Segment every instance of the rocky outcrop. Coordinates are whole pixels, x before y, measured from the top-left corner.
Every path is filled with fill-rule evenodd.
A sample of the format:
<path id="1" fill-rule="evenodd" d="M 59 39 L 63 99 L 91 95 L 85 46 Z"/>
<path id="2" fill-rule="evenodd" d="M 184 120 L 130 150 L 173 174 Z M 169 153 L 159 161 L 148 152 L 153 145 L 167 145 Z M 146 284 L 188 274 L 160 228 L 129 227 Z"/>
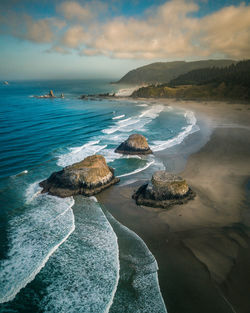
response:
<path id="1" fill-rule="evenodd" d="M 110 167 L 107 164 L 104 157 L 100 155 L 94 155 L 86 158 L 82 161 L 66 167 L 62 170 L 58 172 L 54 172 L 47 180 L 42 181 L 39 185 L 43 188 L 42 193 L 48 192 L 49 194 L 61 197 L 66 197 L 75 195 L 80 194 L 87 196 L 91 196 L 96 194 L 108 187 L 120 181 L 114 175 L 114 170 Z"/>
<path id="2" fill-rule="evenodd" d="M 189 200 L 194 199 L 195 193 L 191 189 L 183 178 L 167 172 L 168 171 L 158 171 L 154 173 L 150 182 L 141 186 L 133 195 L 133 197 L 138 205 L 144 205 L 153 207 L 168 208 L 174 205 L 179 204 L 184 204 Z"/>
<path id="3" fill-rule="evenodd" d="M 39 96 L 34 96 L 37 98 L 56 98 L 56 97 L 53 92 L 53 90 L 50 90 L 48 94 Z"/>
<path id="4" fill-rule="evenodd" d="M 47 95 L 50 97 L 55 97 L 53 91 L 54 90 L 50 90 L 49 94 Z"/>
<path id="5" fill-rule="evenodd" d="M 143 135 L 137 134 L 131 134 L 128 139 L 119 145 L 117 149 L 115 151 L 116 153 L 127 154 L 133 154 L 131 155 L 140 154 L 151 154 L 153 153 L 148 144 L 146 139 Z"/>

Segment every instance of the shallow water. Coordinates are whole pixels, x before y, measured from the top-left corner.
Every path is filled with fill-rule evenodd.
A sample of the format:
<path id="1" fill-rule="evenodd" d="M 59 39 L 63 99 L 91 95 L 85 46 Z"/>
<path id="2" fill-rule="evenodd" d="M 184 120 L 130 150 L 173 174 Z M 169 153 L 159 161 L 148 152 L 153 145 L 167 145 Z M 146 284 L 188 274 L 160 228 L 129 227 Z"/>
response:
<path id="1" fill-rule="evenodd" d="M 112 86 L 106 81 L 77 81 L 10 82 L 9 86 L 0 86 L 0 142 L 1 146 L 0 157 L 0 199 L 1 203 L 0 220 L 0 282 L 1 286 L 0 299 L 0 312 L 6 312 L 7 308 L 12 312 L 25 312 L 44 311 L 59 312 L 63 310 L 70 312 L 79 311 L 83 308 L 88 312 L 87 306 L 96 298 L 94 291 L 84 289 L 84 281 L 76 279 L 82 274 L 78 270 L 77 262 L 83 262 L 88 269 L 94 255 L 83 250 L 91 238 L 91 245 L 100 250 L 98 255 L 105 264 L 111 260 L 105 253 L 105 247 L 99 246 L 98 227 L 88 227 L 90 221 L 98 218 L 106 220 L 104 232 L 109 231 L 107 246 L 115 242 L 116 235 L 98 207 L 85 219 L 80 210 L 75 215 L 72 210 L 73 199 L 63 199 L 39 194 L 38 182 L 49 176 L 53 171 L 82 160 L 86 156 L 98 153 L 104 155 L 109 165 L 115 169 L 115 174 L 121 178 L 121 184 L 149 177 L 154 170 L 166 168 L 156 155 L 127 157 L 114 153 L 114 149 L 131 134 L 135 132 L 145 135 L 153 151 L 160 151 L 180 143 L 189 134 L 198 130 L 194 113 L 173 109 L 170 102 L 168 107 L 153 101 L 148 103 L 127 99 L 80 100 L 79 95 L 83 93 L 88 94 L 116 91 L 117 87 Z M 91 286 L 103 295 L 103 299 L 96 302 L 96 312 L 108 311 L 117 282 L 117 263 L 112 271 L 104 266 L 104 273 L 110 273 L 110 280 L 104 289 L 105 277 L 98 281 L 100 274 L 94 266 Z M 63 285 L 68 276 L 72 277 L 71 286 L 85 290 L 85 306 L 78 304 L 84 300 L 71 290 L 74 295 L 74 307 L 72 311 L 68 308 L 67 292 L 69 285 Z M 65 99 L 39 99 L 32 96 L 46 94 L 50 88 L 57 95 L 64 93 Z M 77 240 L 81 228 L 83 233 L 88 229 L 84 240 Z M 88 208 L 90 200 L 84 200 L 82 206 Z M 156 281 L 157 276 L 155 268 L 151 281 Z M 137 278 L 141 280 L 146 279 L 143 275 Z M 111 264 L 116 261 L 114 253 Z M 75 222 L 80 226 L 75 230 Z M 159 288 L 154 293 L 160 295 Z M 57 292 L 62 287 L 60 296 Z M 34 301 L 29 303 L 30 296 Z M 106 293 L 100 292 L 106 288 Z M 100 255 L 102 248 L 104 255 Z M 70 259 L 65 258 L 67 253 Z M 77 281 L 77 286 L 72 282 Z"/>

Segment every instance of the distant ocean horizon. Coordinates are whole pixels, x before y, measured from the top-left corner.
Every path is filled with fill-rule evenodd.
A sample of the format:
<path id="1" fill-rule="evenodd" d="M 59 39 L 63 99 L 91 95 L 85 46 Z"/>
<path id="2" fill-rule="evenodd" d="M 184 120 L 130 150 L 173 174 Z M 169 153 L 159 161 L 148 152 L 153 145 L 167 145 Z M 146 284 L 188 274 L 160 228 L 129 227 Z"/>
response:
<path id="1" fill-rule="evenodd" d="M 115 93 L 124 94 L 124 86 L 109 84 L 113 79 L 97 80 L 74 80 L 44 80 L 10 81 L 10 85 L 0 85 L 0 114 L 0 195 L 1 199 L 0 224 L 0 312 L 96 312 L 134 312 L 157 312 L 167 312 L 161 295 L 158 281 L 156 260 L 141 238 L 114 219 L 109 212 L 98 203 L 95 198 L 88 199 L 81 197 L 63 199 L 40 193 L 39 182 L 47 177 L 53 172 L 79 161 L 92 154 L 102 154 L 106 159 L 107 163 L 115 169 L 115 175 L 121 178 L 120 184 L 124 185 L 143 179 L 149 179 L 154 171 L 166 168 L 156 153 L 181 143 L 190 134 L 199 130 L 194 112 L 173 108 L 169 99 L 169 105 L 164 105 L 155 100 L 145 101 L 122 97 L 117 98 L 88 100 L 78 98 L 83 94 Z M 132 133 L 140 133 L 146 137 L 154 155 L 142 157 L 136 156 L 129 157 L 114 153 L 114 149 Z M 33 96 L 46 94 L 52 89 L 56 97 L 64 93 L 64 98 L 40 99 Z M 132 263 L 136 273 L 132 286 L 137 291 L 136 302 L 129 282 L 131 277 L 131 267 Z"/>

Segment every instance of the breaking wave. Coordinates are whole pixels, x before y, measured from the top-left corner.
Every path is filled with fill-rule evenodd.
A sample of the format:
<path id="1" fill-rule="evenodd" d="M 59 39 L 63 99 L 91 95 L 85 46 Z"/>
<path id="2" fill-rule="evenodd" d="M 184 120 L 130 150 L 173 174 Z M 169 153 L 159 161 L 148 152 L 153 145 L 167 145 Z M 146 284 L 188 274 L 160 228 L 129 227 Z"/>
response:
<path id="1" fill-rule="evenodd" d="M 96 141 L 91 141 L 79 147 L 68 148 L 69 152 L 65 154 L 59 155 L 57 165 L 64 167 L 81 161 L 88 156 L 91 155 L 96 154 L 108 146 L 106 145 L 99 145 L 97 144 L 101 141 L 100 140 Z"/>
<path id="2" fill-rule="evenodd" d="M 72 209 L 74 202 L 73 198 L 62 199 L 44 194 L 32 194 L 32 190 L 40 191 L 36 184 L 32 184 L 26 195 L 27 199 L 27 204 L 18 215 L 10 219 L 8 229 L 9 249 L 7 253 L 7 258 L 0 261 L 1 270 L 0 273 L 0 304 L 9 301 L 15 298 L 16 294 L 30 282 L 31 282 L 44 266 L 50 257 L 69 236 L 74 230 L 75 226 L 74 221 L 74 217 Z"/>
<path id="3" fill-rule="evenodd" d="M 154 160 L 149 162 L 145 165 L 146 166 L 137 169 L 129 173 L 121 174 L 123 175 L 119 175 L 116 177 L 120 177 L 119 178 L 128 176 L 133 175 L 142 171 L 143 171 L 149 167 L 153 164 L 154 164 L 155 161 Z"/>
<path id="4" fill-rule="evenodd" d="M 120 119 L 124 117 L 125 117 L 124 113 L 123 115 L 116 116 L 112 118 L 113 120 Z"/>
<path id="5" fill-rule="evenodd" d="M 126 119 L 122 120 L 120 120 L 110 127 L 101 131 L 105 134 L 112 134 L 118 131 L 123 132 L 127 132 L 142 130 L 145 125 L 149 123 L 154 119 L 159 116 L 159 115 L 163 110 L 167 108 L 166 106 L 162 105 L 155 105 L 151 107 L 150 108 L 150 109 L 145 110 L 138 115 L 139 116 L 130 117 Z"/>
<path id="6" fill-rule="evenodd" d="M 151 144 L 151 148 L 154 152 L 161 151 L 181 143 L 187 136 L 199 130 L 199 126 L 195 123 L 197 122 L 195 115 L 192 111 L 189 111 L 184 114 L 188 125 L 182 128 L 182 131 L 176 136 L 168 140 L 164 141 L 163 140 L 155 141 Z"/>
<path id="7" fill-rule="evenodd" d="M 41 272 L 39 278 L 47 285 L 45 295 L 40 303 L 40 307 L 44 312 L 59 313 L 64 312 L 71 313 L 76 312 L 85 313 L 96 312 L 100 313 L 109 312 L 118 283 L 119 277 L 119 266 L 117 237 L 102 211 L 99 204 L 93 199 L 84 199 L 79 197 L 74 205 L 75 223 L 76 227 L 74 232 L 70 237 L 54 254 Z"/>

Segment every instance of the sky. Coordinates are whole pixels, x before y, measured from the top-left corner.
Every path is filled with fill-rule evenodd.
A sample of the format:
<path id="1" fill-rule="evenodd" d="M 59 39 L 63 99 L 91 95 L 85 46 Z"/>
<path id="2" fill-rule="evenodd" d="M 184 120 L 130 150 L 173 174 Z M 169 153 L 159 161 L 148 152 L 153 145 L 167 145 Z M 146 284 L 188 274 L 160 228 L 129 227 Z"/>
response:
<path id="1" fill-rule="evenodd" d="M 119 78 L 130 70 L 149 63 L 181 60 L 192 61 L 192 60 L 225 58 L 238 60 L 250 58 L 250 1 L 222 0 L 157 0 L 153 1 L 145 0 L 80 0 L 76 1 L 54 0 L 0 0 L 0 79 L 4 80 L 19 79 L 62 79 Z"/>

